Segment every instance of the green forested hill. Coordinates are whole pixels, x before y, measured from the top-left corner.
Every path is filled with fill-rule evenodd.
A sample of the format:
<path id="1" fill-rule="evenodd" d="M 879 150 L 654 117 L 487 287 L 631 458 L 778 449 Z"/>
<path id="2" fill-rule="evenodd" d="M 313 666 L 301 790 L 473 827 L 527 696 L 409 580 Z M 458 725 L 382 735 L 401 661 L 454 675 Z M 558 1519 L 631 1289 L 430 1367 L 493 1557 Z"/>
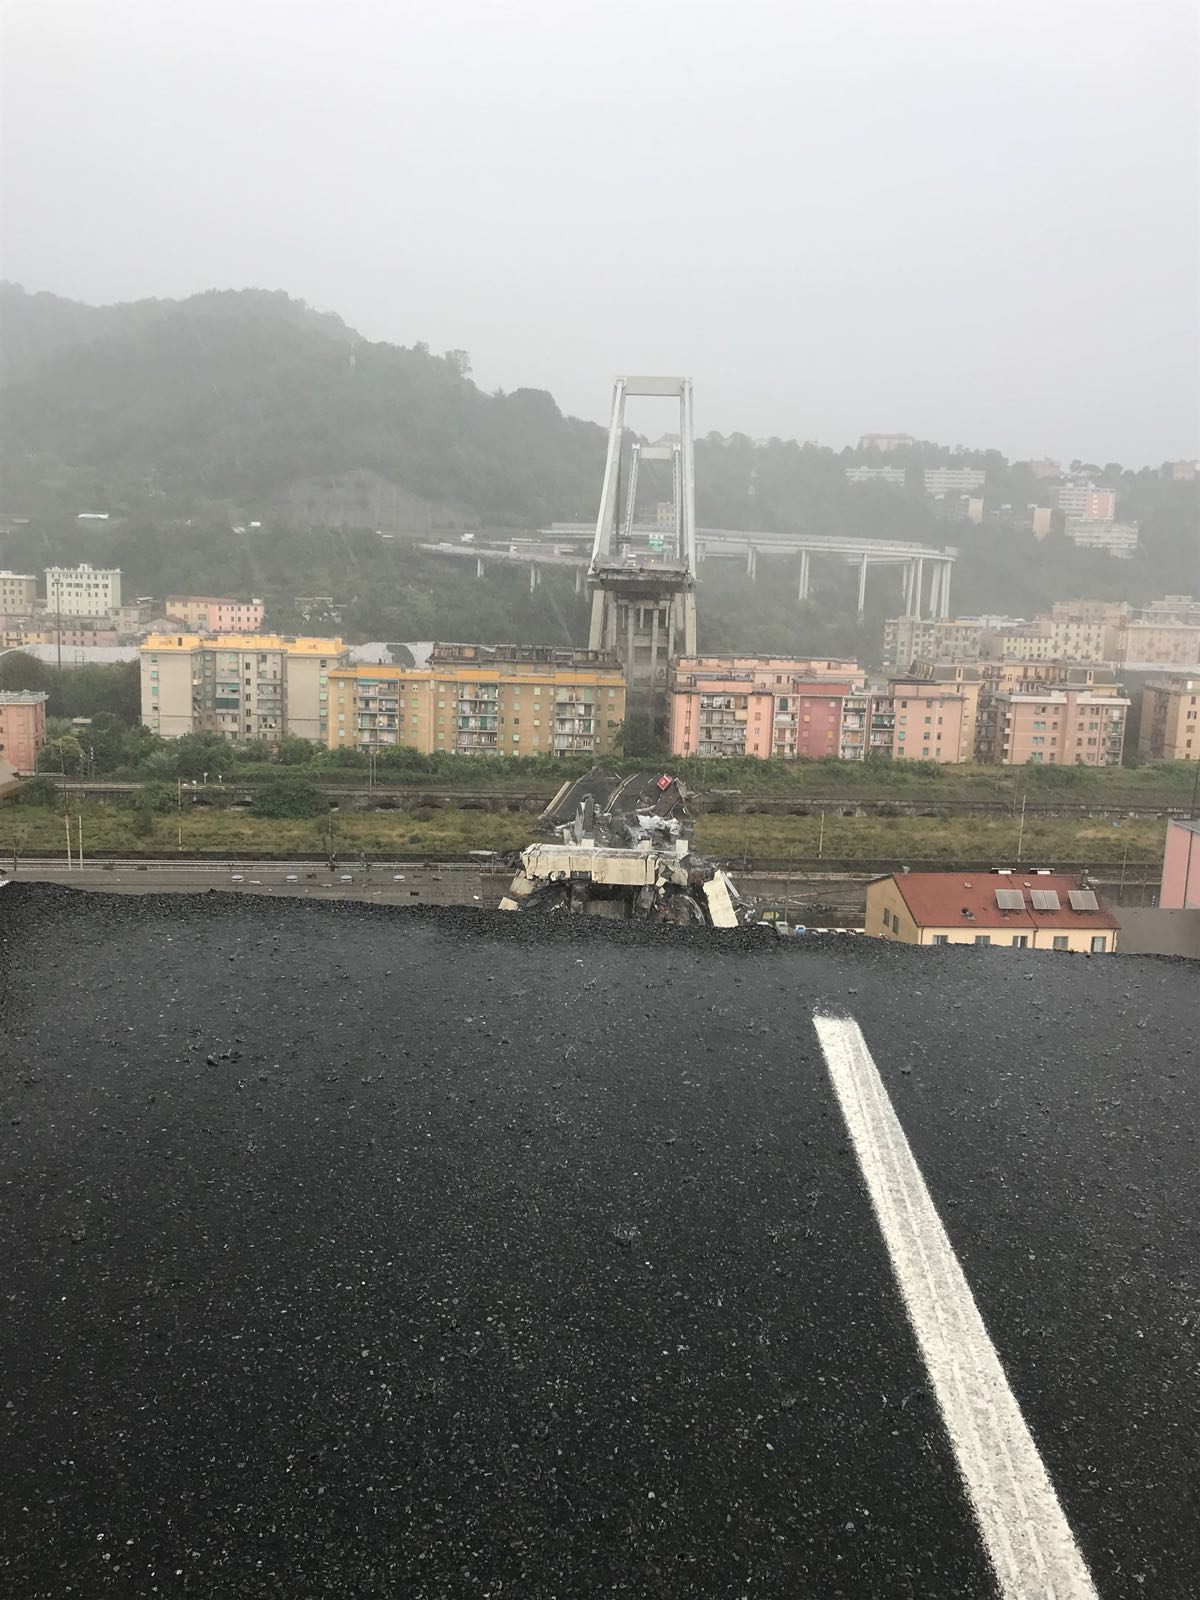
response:
<path id="1" fill-rule="evenodd" d="M 531 528 L 545 521 L 593 516 L 603 464 L 604 430 L 565 415 L 544 391 L 485 394 L 471 381 L 466 354 L 367 342 L 341 321 L 279 293 L 250 290 L 98 308 L 3 285 L 0 302 L 0 512 L 29 520 L 0 535 L 0 564 L 34 571 L 52 560 L 116 562 L 133 594 L 196 590 L 263 594 L 274 626 L 294 625 L 296 594 L 330 594 L 345 604 L 344 629 L 355 637 L 580 638 L 585 610 L 567 581 L 548 581 L 533 598 L 519 569 L 476 583 L 472 571 L 422 554 L 403 538 L 455 527 Z M 908 488 L 846 483 L 845 466 L 872 456 L 785 441 L 711 435 L 697 442 L 697 509 L 701 524 L 915 539 L 960 548 L 953 589 L 956 611 L 1030 614 L 1057 598 L 1078 595 L 1143 600 L 1165 592 L 1200 592 L 1197 484 L 1176 483 L 1158 470 L 1077 464 L 1118 491 L 1121 516 L 1141 522 L 1143 548 L 1131 563 L 1076 549 L 1057 533 L 1040 544 L 1021 526 L 1028 503 L 1045 501 L 1047 487 L 994 451 L 956 451 L 924 443 L 885 459 L 911 469 Z M 757 583 L 716 562 L 701 573 L 700 633 L 707 648 L 877 649 L 880 621 L 897 599 L 872 582 L 866 632 L 856 627 L 850 574 L 827 566 L 817 572 L 815 600 L 800 608 L 787 562 L 762 562 Z M 933 463 L 976 464 L 989 473 L 984 524 L 945 521 L 920 488 L 920 468 Z M 100 529 L 75 524 L 78 510 L 109 511 L 113 521 Z M 402 536 L 381 548 L 379 526 Z M 233 532 L 253 520 L 264 524 L 254 535 Z M 598 373 L 598 400 L 613 375 Z"/>
<path id="2" fill-rule="evenodd" d="M 586 508 L 603 448 L 601 429 L 563 417 L 549 395 L 527 390 L 489 397 L 469 381 L 464 355 L 368 343 L 332 317 L 319 316 L 287 298 L 255 291 L 197 296 L 184 302 L 112 308 L 114 317 L 96 323 L 67 301 L 49 307 L 9 285 L 3 303 L 3 345 L 15 351 L 5 366 L 15 374 L 0 391 L 4 495 L 8 507 L 65 513 L 81 508 L 192 513 L 208 508 L 262 508 L 300 481 L 358 471 L 376 474 L 431 507 L 452 506 L 469 518 L 516 525 Z"/>

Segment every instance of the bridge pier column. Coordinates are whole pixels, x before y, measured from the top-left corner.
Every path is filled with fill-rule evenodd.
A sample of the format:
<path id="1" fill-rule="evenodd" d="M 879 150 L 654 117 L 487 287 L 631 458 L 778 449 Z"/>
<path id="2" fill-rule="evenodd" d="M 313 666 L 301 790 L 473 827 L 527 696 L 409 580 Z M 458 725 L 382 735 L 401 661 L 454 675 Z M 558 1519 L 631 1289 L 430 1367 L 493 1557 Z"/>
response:
<path id="1" fill-rule="evenodd" d="M 800 553 L 800 567 L 798 599 L 803 602 L 808 599 L 810 594 L 810 552 L 803 549 Z"/>
<path id="2" fill-rule="evenodd" d="M 582 591 L 582 568 L 576 566 L 574 576 L 574 591 L 578 596 Z"/>
<path id="3" fill-rule="evenodd" d="M 864 617 L 865 610 L 865 604 L 868 562 L 867 557 L 863 555 L 860 564 L 857 613 L 860 620 Z"/>
<path id="4" fill-rule="evenodd" d="M 531 595 L 535 591 L 538 581 L 538 571 L 535 563 L 531 563 L 530 568 L 530 581 L 529 586 Z"/>
<path id="5" fill-rule="evenodd" d="M 943 562 L 942 567 L 942 579 L 939 590 L 940 608 L 939 616 L 943 619 L 948 619 L 950 615 L 950 585 L 952 570 L 951 562 Z"/>
<path id="6" fill-rule="evenodd" d="M 477 579 L 483 579 L 485 575 L 485 569 L 482 557 L 477 557 L 476 562 L 476 575 Z"/>
<path id="7" fill-rule="evenodd" d="M 755 546 L 751 544 L 747 546 L 747 574 L 752 580 L 756 579 L 756 563 L 757 551 Z"/>
<path id="8" fill-rule="evenodd" d="M 924 581 L 924 561 L 923 557 L 917 557 L 915 565 L 916 580 L 915 585 L 915 602 L 913 614 L 919 621 L 922 617 Z"/>

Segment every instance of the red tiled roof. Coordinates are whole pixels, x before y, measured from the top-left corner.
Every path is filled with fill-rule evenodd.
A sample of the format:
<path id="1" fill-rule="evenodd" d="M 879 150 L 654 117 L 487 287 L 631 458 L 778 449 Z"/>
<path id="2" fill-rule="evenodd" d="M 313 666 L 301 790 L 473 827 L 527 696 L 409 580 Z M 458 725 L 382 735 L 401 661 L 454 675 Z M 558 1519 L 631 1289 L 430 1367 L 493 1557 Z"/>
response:
<path id="1" fill-rule="evenodd" d="M 1011 874 L 955 872 L 893 874 L 894 881 L 915 922 L 922 927 L 951 927 L 960 926 L 1069 929 L 1117 929 L 1120 923 L 1101 901 L 1096 911 L 1076 911 L 1070 907 L 1069 892 L 1083 887 L 1076 875 L 1023 873 L 1015 870 Z M 1034 910 L 1031 896 L 1033 889 L 1054 891 L 1059 896 L 1059 911 Z M 1021 891 L 1024 903 L 1023 910 L 1000 910 L 996 897 L 997 890 Z"/>

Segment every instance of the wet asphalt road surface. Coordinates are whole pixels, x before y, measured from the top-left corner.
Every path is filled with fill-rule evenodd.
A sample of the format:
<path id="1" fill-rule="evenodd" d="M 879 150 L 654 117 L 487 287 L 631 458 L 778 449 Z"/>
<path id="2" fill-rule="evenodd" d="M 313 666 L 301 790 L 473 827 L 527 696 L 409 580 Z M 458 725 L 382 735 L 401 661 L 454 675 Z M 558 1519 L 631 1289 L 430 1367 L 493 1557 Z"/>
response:
<path id="1" fill-rule="evenodd" d="M 462 912 L 195 896 L 128 898 L 17 884 L 0 891 L 0 1024 L 3 1028 L 4 1455 L 0 1587 L 6 1595 L 385 1596 L 973 1597 L 997 1592 L 811 1023 L 815 1011 L 858 1019 L 1102 1600 L 1196 1594 L 1200 1313 L 1196 967 L 1182 962 L 969 950 L 917 952 L 869 940 L 782 942 L 765 933 L 663 932 Z"/>

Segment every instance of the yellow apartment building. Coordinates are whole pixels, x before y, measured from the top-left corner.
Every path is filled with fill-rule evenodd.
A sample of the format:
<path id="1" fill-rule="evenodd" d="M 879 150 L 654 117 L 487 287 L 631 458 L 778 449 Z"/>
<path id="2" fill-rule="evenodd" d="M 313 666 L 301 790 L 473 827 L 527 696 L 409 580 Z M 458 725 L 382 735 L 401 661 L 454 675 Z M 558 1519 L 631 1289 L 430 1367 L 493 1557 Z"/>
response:
<path id="1" fill-rule="evenodd" d="M 427 667 L 412 668 L 390 665 L 342 665 L 329 672 L 329 716 L 325 739 L 329 747 L 368 750 L 404 745 L 426 754 L 601 756 L 619 752 L 625 712 L 625 679 L 616 658 L 605 652 L 551 648 L 434 645 Z"/>
<path id="2" fill-rule="evenodd" d="M 37 596 L 37 579 L 35 575 L 14 573 L 3 569 L 0 573 L 0 616 L 21 616 L 30 614 L 34 609 Z"/>
<path id="3" fill-rule="evenodd" d="M 275 741 L 287 734 L 327 743 L 330 673 L 348 662 L 348 653 L 340 639 L 230 634 L 211 639 L 195 634 L 150 634 L 140 648 L 142 722 L 167 739 L 198 731 L 216 732 L 231 740 L 260 739 Z"/>
<path id="4" fill-rule="evenodd" d="M 1200 673 L 1193 675 L 1165 675 L 1148 680 L 1142 692 L 1138 755 L 1145 760 L 1184 761 L 1200 760 Z"/>

